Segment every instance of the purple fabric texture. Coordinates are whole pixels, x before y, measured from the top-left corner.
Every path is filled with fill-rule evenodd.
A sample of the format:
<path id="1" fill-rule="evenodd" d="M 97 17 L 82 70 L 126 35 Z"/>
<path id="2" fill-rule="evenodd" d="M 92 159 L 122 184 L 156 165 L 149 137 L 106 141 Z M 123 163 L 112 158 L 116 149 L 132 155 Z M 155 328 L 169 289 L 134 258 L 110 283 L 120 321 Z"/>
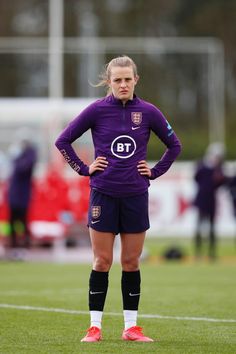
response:
<path id="1" fill-rule="evenodd" d="M 197 191 L 196 196 L 194 201 L 194 205 L 198 208 L 199 212 L 204 215 L 214 217 L 216 209 L 216 195 L 217 189 L 221 186 L 226 182 L 226 178 L 224 175 L 221 165 L 215 166 L 210 166 L 203 161 L 200 161 L 197 166 L 194 178 L 197 184 Z"/>
<path id="2" fill-rule="evenodd" d="M 153 131 L 166 147 L 164 154 L 151 170 L 152 175 L 150 179 L 155 179 L 163 174 L 168 170 L 179 154 L 181 150 L 181 143 L 163 114 L 153 105 L 135 96 L 124 105 L 112 95 L 95 101 L 84 110 L 73 120 L 69 124 L 60 135 L 57 139 L 55 144 L 66 160 L 77 173 L 85 176 L 89 176 L 89 168 L 76 154 L 71 144 L 90 128 L 94 146 L 95 158 L 98 156 L 105 156 L 108 162 L 108 167 L 103 171 L 98 171 L 90 176 L 90 185 L 102 193 L 117 197 L 130 196 L 144 193 L 148 188 L 150 183 L 149 178 L 140 175 L 137 169 L 138 162 L 142 160 L 146 160 L 147 154 L 147 147 L 151 131 Z"/>
<path id="3" fill-rule="evenodd" d="M 9 200 L 9 204 L 11 208 L 16 208 L 23 209 L 27 208 L 30 200 L 31 192 L 32 173 L 37 159 L 37 154 L 36 149 L 32 146 L 26 146 L 22 151 L 13 161 L 12 166 L 12 173 L 9 180 L 8 196 Z"/>

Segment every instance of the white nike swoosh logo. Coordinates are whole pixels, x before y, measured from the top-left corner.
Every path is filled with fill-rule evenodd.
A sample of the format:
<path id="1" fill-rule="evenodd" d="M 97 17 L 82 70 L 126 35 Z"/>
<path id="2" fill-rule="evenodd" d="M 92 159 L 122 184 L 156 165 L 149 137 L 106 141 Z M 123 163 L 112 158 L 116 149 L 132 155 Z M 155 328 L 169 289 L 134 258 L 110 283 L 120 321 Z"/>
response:
<path id="1" fill-rule="evenodd" d="M 93 224 L 100 222 L 100 220 L 95 220 L 97 221 L 91 221 L 92 225 Z"/>
<path id="2" fill-rule="evenodd" d="M 135 130 L 140 128 L 140 126 L 136 127 L 133 127 L 132 125 L 132 130 Z"/>
<path id="3" fill-rule="evenodd" d="M 141 294 L 139 293 L 135 294 L 129 293 L 129 296 L 139 296 Z"/>
<path id="4" fill-rule="evenodd" d="M 92 295 L 97 294 L 101 294 L 105 292 L 96 292 L 90 291 L 91 296 Z"/>

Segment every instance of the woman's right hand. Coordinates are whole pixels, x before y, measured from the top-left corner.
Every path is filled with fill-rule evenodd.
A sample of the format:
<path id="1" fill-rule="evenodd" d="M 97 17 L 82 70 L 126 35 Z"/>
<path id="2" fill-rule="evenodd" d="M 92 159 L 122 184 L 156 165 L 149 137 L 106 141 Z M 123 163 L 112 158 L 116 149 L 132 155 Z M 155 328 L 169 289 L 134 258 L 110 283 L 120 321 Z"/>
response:
<path id="1" fill-rule="evenodd" d="M 107 162 L 106 157 L 98 156 L 94 162 L 93 160 L 93 162 L 89 167 L 89 175 L 91 175 L 96 171 L 104 171 L 108 164 L 108 160 Z"/>

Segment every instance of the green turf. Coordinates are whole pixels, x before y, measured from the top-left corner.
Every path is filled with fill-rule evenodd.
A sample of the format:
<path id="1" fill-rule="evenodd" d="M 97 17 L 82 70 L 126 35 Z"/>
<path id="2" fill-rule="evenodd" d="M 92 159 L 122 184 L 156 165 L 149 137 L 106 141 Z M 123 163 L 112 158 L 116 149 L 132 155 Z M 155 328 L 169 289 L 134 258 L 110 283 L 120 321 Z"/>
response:
<path id="1" fill-rule="evenodd" d="M 0 308 L 0 354 L 21 354 L 35 353 L 40 354 L 73 353 L 98 354 L 133 353 L 137 354 L 162 353 L 220 353 L 231 354 L 236 353 L 236 323 L 150 318 L 140 318 L 138 324 L 144 327 L 145 333 L 157 340 L 153 343 L 138 343 L 122 342 L 120 338 L 123 325 L 122 315 L 112 316 L 105 313 L 114 312 L 121 314 L 120 275 L 120 269 L 119 265 L 114 265 L 110 274 L 110 286 L 108 294 L 103 322 L 103 331 L 104 341 L 97 343 L 80 343 L 80 340 L 89 324 L 89 317 L 87 313 L 82 315 L 4 308 Z M 236 266 L 219 261 L 214 264 L 205 262 L 201 264 L 187 263 L 164 263 L 158 264 L 142 263 L 142 296 L 140 306 L 140 314 L 158 314 L 168 316 L 176 316 L 201 317 L 223 319 L 236 319 Z M 37 307 L 65 309 L 87 311 L 87 283 L 90 270 L 90 266 L 85 265 L 41 264 L 32 264 L 20 262 L 6 263 L 0 262 L 0 304 L 26 305 Z"/>

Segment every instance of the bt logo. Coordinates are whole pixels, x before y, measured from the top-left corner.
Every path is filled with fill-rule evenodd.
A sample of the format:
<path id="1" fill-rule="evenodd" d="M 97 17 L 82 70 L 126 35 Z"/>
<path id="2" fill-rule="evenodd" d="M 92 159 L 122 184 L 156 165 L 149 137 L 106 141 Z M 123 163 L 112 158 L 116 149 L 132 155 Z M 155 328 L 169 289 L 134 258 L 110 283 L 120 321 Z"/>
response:
<path id="1" fill-rule="evenodd" d="M 114 139 L 111 145 L 111 150 L 112 154 L 119 158 L 123 159 L 131 157 L 134 153 L 136 149 L 136 143 L 134 139 L 127 135 L 121 135 Z"/>

